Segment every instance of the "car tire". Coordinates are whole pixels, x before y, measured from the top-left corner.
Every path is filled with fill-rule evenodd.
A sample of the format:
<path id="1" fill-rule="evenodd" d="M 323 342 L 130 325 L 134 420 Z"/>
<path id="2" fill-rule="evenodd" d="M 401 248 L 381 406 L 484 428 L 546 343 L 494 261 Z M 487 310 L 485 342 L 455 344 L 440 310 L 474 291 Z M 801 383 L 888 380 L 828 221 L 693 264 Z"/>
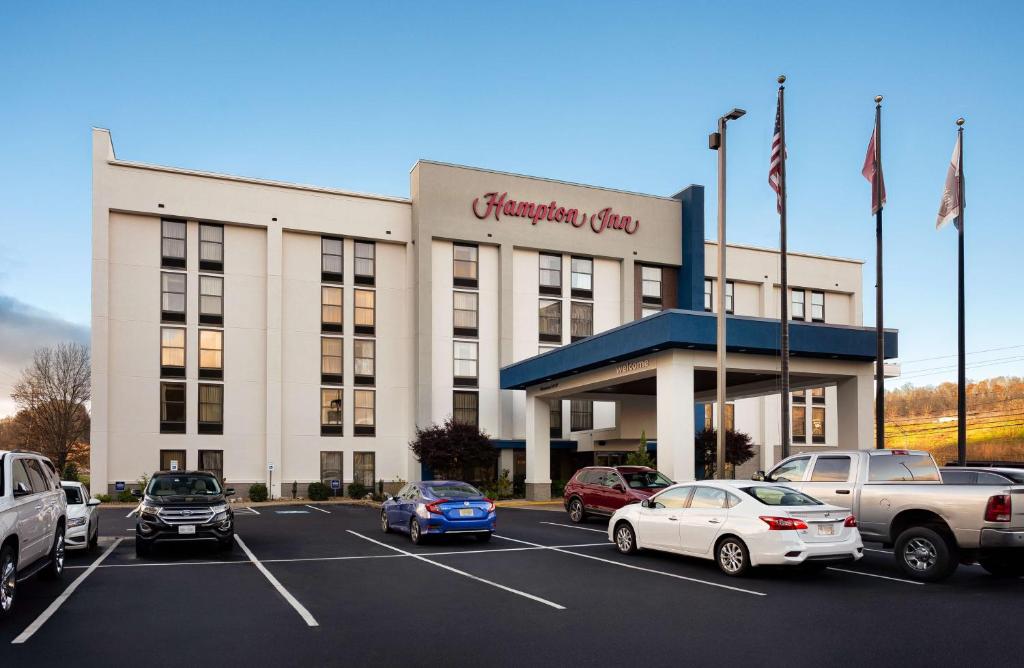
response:
<path id="1" fill-rule="evenodd" d="M 575 524 L 579 524 L 585 522 L 587 518 L 587 514 L 580 498 L 578 497 L 574 497 L 569 501 L 568 511 L 570 520 Z"/>
<path id="2" fill-rule="evenodd" d="M 1019 557 L 1016 559 L 1006 556 L 988 556 L 979 559 L 979 563 L 992 577 L 1005 578 L 1019 577 L 1024 576 L 1024 559 Z"/>
<path id="3" fill-rule="evenodd" d="M 492 536 L 491 531 L 486 533 L 477 534 L 476 537 L 479 542 L 485 543 L 490 541 Z"/>
<path id="4" fill-rule="evenodd" d="M 151 546 L 142 539 L 136 534 L 135 548 L 136 558 L 147 558 L 151 553 Z"/>
<path id="5" fill-rule="evenodd" d="M 63 576 L 66 555 L 65 530 L 63 525 L 58 525 L 51 549 L 48 555 L 49 563 L 42 573 L 46 579 L 51 579 L 56 580 Z"/>
<path id="6" fill-rule="evenodd" d="M 721 571 L 727 575 L 734 577 L 740 577 L 746 575 L 750 569 L 749 551 L 743 541 L 733 536 L 727 536 L 718 542 L 715 549 L 715 559 Z"/>
<path id="7" fill-rule="evenodd" d="M 629 523 L 625 521 L 619 522 L 614 531 L 614 536 L 616 548 L 622 554 L 632 554 L 637 553 L 638 549 L 635 531 Z"/>
<path id="8" fill-rule="evenodd" d="M 99 529 L 99 521 L 97 520 L 95 524 L 95 527 L 92 535 L 89 539 L 87 547 L 87 551 L 93 552 L 97 549 L 98 545 Z"/>
<path id="9" fill-rule="evenodd" d="M 413 518 L 410 522 L 409 533 L 411 542 L 416 545 L 420 545 L 424 540 L 421 527 L 417 519 Z"/>
<path id="10" fill-rule="evenodd" d="M 13 546 L 7 544 L 0 552 L 0 618 L 10 614 L 16 599 L 17 589 L 17 557 Z"/>
<path id="11" fill-rule="evenodd" d="M 381 514 L 381 528 L 383 533 L 391 533 L 391 528 L 388 520 L 386 511 L 382 509 Z"/>
<path id="12" fill-rule="evenodd" d="M 894 546 L 897 563 L 906 575 L 913 579 L 924 582 L 936 582 L 947 578 L 956 570 L 959 560 L 958 550 L 952 540 L 935 529 L 927 526 L 916 526 L 905 530 L 897 538 Z"/>

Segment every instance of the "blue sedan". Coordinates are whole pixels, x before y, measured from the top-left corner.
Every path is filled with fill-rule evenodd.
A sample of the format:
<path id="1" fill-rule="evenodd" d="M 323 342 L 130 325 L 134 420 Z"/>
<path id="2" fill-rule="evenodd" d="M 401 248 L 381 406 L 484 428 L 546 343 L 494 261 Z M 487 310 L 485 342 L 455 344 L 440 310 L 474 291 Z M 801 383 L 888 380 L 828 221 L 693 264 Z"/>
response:
<path id="1" fill-rule="evenodd" d="M 427 535 L 458 534 L 473 534 L 481 541 L 488 541 L 495 530 L 496 515 L 495 504 L 474 487 L 464 482 L 452 481 L 427 481 L 406 484 L 395 496 L 389 498 L 383 503 L 380 517 L 381 527 L 384 532 L 399 531 L 408 533 L 413 543 L 419 545 Z"/>

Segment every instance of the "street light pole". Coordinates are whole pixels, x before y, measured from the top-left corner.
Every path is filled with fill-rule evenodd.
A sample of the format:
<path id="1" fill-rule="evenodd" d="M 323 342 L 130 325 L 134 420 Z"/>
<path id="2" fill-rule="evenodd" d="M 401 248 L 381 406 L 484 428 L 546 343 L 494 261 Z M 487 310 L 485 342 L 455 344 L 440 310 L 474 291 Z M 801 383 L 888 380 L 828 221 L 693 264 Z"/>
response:
<path id="1" fill-rule="evenodd" d="M 746 112 L 741 109 L 735 108 L 718 119 L 717 131 L 709 137 L 709 148 L 718 151 L 718 227 L 717 250 L 717 337 L 716 341 L 717 361 L 716 403 L 715 412 L 716 446 L 716 461 L 715 472 L 718 479 L 726 479 L 726 425 L 725 421 L 726 405 L 726 238 L 726 126 L 728 121 L 742 117 Z"/>

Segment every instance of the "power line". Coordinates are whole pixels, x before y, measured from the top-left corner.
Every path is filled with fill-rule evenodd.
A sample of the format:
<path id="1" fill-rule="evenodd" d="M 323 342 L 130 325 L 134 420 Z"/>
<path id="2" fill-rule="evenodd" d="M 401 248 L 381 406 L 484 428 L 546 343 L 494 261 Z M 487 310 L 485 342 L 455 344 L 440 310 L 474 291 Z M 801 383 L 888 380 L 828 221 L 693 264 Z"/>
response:
<path id="1" fill-rule="evenodd" d="M 907 379 L 937 375 L 951 371 L 959 367 L 954 365 L 945 367 L 936 367 L 933 369 L 915 370 L 912 374 L 898 376 L 902 379 Z M 1020 361 L 1024 361 L 1024 356 L 1018 356 L 1014 357 L 1003 358 L 970 364 L 966 365 L 966 368 L 972 369 L 990 366 L 996 364 L 1005 364 Z"/>
<path id="2" fill-rule="evenodd" d="M 968 352 L 965 354 L 969 355 L 1006 350 L 1021 348 L 1024 348 L 1024 344 L 992 348 Z M 943 359 L 954 358 L 958 356 L 957 354 L 950 354 L 952 355 L 947 355 L 925 358 L 921 358 L 913 360 L 900 361 L 901 364 L 913 364 L 918 362 L 938 360 Z"/>

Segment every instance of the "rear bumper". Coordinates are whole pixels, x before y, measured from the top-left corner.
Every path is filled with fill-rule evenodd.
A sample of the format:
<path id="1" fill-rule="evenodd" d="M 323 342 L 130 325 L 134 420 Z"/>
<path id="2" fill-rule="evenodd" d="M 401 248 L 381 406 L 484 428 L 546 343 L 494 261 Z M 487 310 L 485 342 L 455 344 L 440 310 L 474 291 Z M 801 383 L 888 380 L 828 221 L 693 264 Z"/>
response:
<path id="1" fill-rule="evenodd" d="M 434 535 L 441 534 L 472 533 L 494 533 L 496 525 L 496 514 L 492 512 L 489 516 L 477 519 L 459 520 L 452 520 L 441 517 L 433 516 L 427 520 L 421 522 L 421 527 L 425 533 Z"/>
<path id="2" fill-rule="evenodd" d="M 1009 548 L 1019 548 L 1024 550 L 1024 530 L 1005 530 L 1001 529 L 983 528 L 981 532 L 980 545 L 982 549 Z"/>
<path id="3" fill-rule="evenodd" d="M 805 563 L 840 563 L 857 561 L 863 557 L 863 543 L 856 533 L 854 537 L 842 542 L 812 543 L 795 540 L 780 542 L 773 541 L 769 543 L 765 542 L 760 545 L 750 545 L 752 564 L 757 565 L 799 565 Z"/>

